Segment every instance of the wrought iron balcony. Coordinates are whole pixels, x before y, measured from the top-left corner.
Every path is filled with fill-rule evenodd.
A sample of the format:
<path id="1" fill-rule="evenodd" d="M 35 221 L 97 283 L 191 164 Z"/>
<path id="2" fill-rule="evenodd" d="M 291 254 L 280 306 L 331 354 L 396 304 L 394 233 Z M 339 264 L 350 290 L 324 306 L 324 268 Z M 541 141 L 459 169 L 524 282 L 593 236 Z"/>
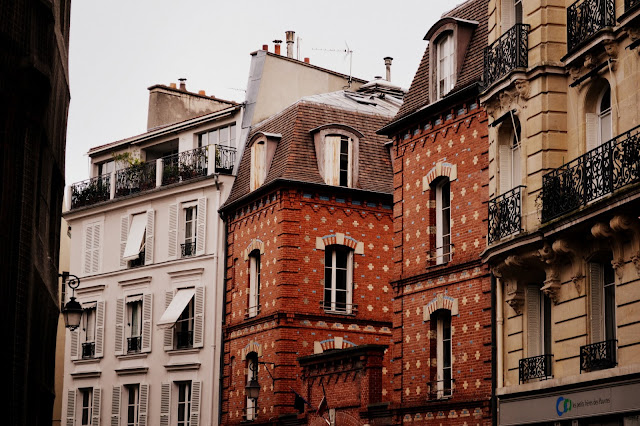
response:
<path id="1" fill-rule="evenodd" d="M 207 147 L 203 147 L 167 156 L 162 158 L 163 166 L 163 175 L 162 184 L 165 185 L 188 180 L 202 176 L 206 176 L 208 172 L 208 162 Z"/>
<path id="2" fill-rule="evenodd" d="M 181 244 L 181 257 L 188 257 L 195 256 L 196 252 L 196 241 L 192 241 L 194 242 Z"/>
<path id="3" fill-rule="evenodd" d="M 580 349 L 580 369 L 581 373 L 611 368 L 615 367 L 617 364 L 616 354 L 617 350 L 617 340 L 608 340 L 605 341 L 583 346 Z"/>
<path id="4" fill-rule="evenodd" d="M 116 171 L 116 187 L 115 196 L 117 197 L 124 196 L 155 188 L 156 184 L 156 165 L 155 161 L 148 162 L 132 165 L 124 169 Z"/>
<path id="5" fill-rule="evenodd" d="M 640 181 L 640 125 L 603 144 L 570 162 L 544 175 L 542 185 L 542 222 L 546 222 L 572 211 L 592 201 L 609 194 L 623 187 Z"/>
<path id="6" fill-rule="evenodd" d="M 215 145 L 215 169 L 216 173 L 225 174 L 232 174 L 235 163 L 236 156 L 236 152 L 235 148 L 219 145 Z"/>
<path id="7" fill-rule="evenodd" d="M 625 12 L 627 12 L 639 5 L 640 5 L 640 0 L 625 0 Z"/>
<path id="8" fill-rule="evenodd" d="M 452 397 L 455 387 L 455 379 L 451 378 L 453 379 L 448 380 L 444 380 L 427 382 L 427 393 L 430 400 L 438 399 L 442 399 Z"/>
<path id="9" fill-rule="evenodd" d="M 572 52 L 590 39 L 601 30 L 615 25 L 615 0 L 578 0 L 567 8 L 567 37 L 568 53 Z"/>
<path id="10" fill-rule="evenodd" d="M 104 174 L 84 181 L 76 183 L 71 186 L 71 209 L 91 205 L 101 201 L 110 200 L 110 174 Z"/>
<path id="11" fill-rule="evenodd" d="M 522 228 L 522 192 L 525 186 L 518 186 L 507 192 L 488 201 L 488 243 L 490 244 L 507 236 L 521 232 Z"/>
<path id="12" fill-rule="evenodd" d="M 260 304 L 255 306 L 252 306 L 245 309 L 245 318 L 251 318 L 256 316 L 260 314 L 261 308 Z"/>
<path id="13" fill-rule="evenodd" d="M 320 301 L 320 305 L 325 312 L 335 314 L 352 315 L 357 313 L 357 309 L 358 305 L 354 304 L 341 303 L 335 302 L 332 307 L 332 302 L 328 300 Z"/>
<path id="14" fill-rule="evenodd" d="M 530 26 L 526 24 L 516 24 L 507 31 L 489 46 L 485 48 L 484 57 L 484 83 L 487 88 L 516 68 L 528 68 L 528 34 Z"/>
<path id="15" fill-rule="evenodd" d="M 82 344 L 82 358 L 85 359 L 94 358 L 95 356 L 95 342 L 85 342 L 83 343 Z"/>
<path id="16" fill-rule="evenodd" d="M 145 250 L 144 250 L 139 253 L 139 255 L 136 259 L 129 261 L 128 266 L 130 268 L 134 268 L 142 266 L 146 265 L 145 264 L 145 254 L 146 254 Z"/>
<path id="17" fill-rule="evenodd" d="M 131 337 L 127 337 L 127 353 L 136 353 L 140 352 L 141 348 L 141 336 L 135 336 Z"/>
<path id="18" fill-rule="evenodd" d="M 193 331 L 177 331 L 175 336 L 176 338 L 176 348 L 179 349 L 189 348 L 193 347 Z"/>
<path id="19" fill-rule="evenodd" d="M 525 383 L 532 379 L 547 379 L 552 377 L 552 361 L 553 355 L 551 354 L 544 355 L 521 359 L 519 361 L 519 383 Z"/>

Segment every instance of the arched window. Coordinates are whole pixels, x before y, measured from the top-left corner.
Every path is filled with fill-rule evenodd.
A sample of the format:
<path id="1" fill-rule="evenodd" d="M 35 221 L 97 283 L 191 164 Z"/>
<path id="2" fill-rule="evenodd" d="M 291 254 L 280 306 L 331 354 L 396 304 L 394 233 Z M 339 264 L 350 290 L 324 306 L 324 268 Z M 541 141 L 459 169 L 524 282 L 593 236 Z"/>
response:
<path id="1" fill-rule="evenodd" d="M 601 94 L 598 103 L 597 113 L 598 117 L 598 135 L 599 137 L 598 146 L 612 138 L 612 126 L 611 103 L 611 89 L 608 85 Z"/>
<path id="2" fill-rule="evenodd" d="M 602 83 L 600 83 L 593 89 L 600 90 L 587 96 L 586 113 L 586 122 L 585 126 L 586 138 L 586 152 L 594 149 L 612 138 L 611 89 L 609 84 L 606 80 Z"/>
<path id="3" fill-rule="evenodd" d="M 448 263 L 451 259 L 452 252 L 451 235 L 451 213 L 450 190 L 450 180 L 446 177 L 440 177 L 431 184 L 435 187 L 435 195 L 436 207 L 435 211 L 436 233 L 436 264 Z"/>
<path id="4" fill-rule="evenodd" d="M 353 281 L 353 251 L 345 246 L 337 245 L 333 245 L 325 248 L 325 273 L 324 296 L 324 310 L 330 312 L 351 314 L 353 305 L 352 302 L 353 297 L 352 293 Z"/>
<path id="5" fill-rule="evenodd" d="M 521 171 L 521 127 L 519 119 L 512 115 L 512 119 L 508 119 L 500 128 L 499 135 L 499 145 L 500 185 L 499 192 L 504 193 L 520 185 L 522 180 Z"/>
<path id="6" fill-rule="evenodd" d="M 454 45 L 453 34 L 449 32 L 441 37 L 436 43 L 436 50 L 437 60 L 436 64 L 437 68 L 437 98 L 439 99 L 446 95 L 454 86 Z"/>
<path id="7" fill-rule="evenodd" d="M 260 311 L 260 298 L 261 276 L 261 257 L 260 250 L 257 249 L 252 251 L 249 255 L 249 298 L 248 302 L 247 315 L 249 318 L 258 315 Z"/>

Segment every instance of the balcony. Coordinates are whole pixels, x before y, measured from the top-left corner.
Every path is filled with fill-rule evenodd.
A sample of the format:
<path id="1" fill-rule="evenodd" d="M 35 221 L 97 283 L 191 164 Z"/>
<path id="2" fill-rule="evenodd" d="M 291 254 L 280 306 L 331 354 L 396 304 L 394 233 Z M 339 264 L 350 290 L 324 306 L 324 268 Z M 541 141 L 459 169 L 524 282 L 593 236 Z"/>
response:
<path id="1" fill-rule="evenodd" d="M 141 336 L 134 336 L 132 337 L 128 337 L 127 340 L 127 352 L 128 354 L 135 353 L 139 353 L 141 349 Z"/>
<path id="2" fill-rule="evenodd" d="M 84 342 L 86 343 L 82 343 L 82 359 L 90 359 L 95 357 L 95 342 Z"/>
<path id="3" fill-rule="evenodd" d="M 612 368 L 617 365 L 616 355 L 617 349 L 617 340 L 608 340 L 605 341 L 583 346 L 580 349 L 580 373 Z"/>
<path id="4" fill-rule="evenodd" d="M 542 223 L 547 222 L 577 209 L 593 201 L 640 180 L 640 125 L 603 144 L 568 163 L 544 175 L 542 185 Z"/>
<path id="5" fill-rule="evenodd" d="M 176 349 L 180 349 L 191 348 L 193 347 L 193 331 L 177 331 L 175 335 L 176 339 Z"/>
<path id="6" fill-rule="evenodd" d="M 196 242 L 194 241 L 195 242 L 181 244 L 181 256 L 182 258 L 195 256 L 196 254 Z"/>
<path id="7" fill-rule="evenodd" d="M 215 163 L 216 173 L 223 174 L 232 174 L 235 163 L 236 156 L 236 152 L 235 148 L 218 145 L 214 145 L 215 147 Z"/>
<path id="8" fill-rule="evenodd" d="M 208 162 L 207 147 L 204 147 L 168 156 L 162 158 L 163 172 L 162 185 L 166 185 L 188 180 L 207 175 L 208 169 Z"/>
<path id="9" fill-rule="evenodd" d="M 71 208 L 76 208 L 90 205 L 110 199 L 111 178 L 111 174 L 105 174 L 87 180 L 76 183 L 71 186 Z"/>
<path id="10" fill-rule="evenodd" d="M 601 30 L 615 25 L 615 0 L 578 0 L 567 8 L 567 46 L 568 53 L 571 53 L 579 47 L 591 39 Z"/>
<path id="11" fill-rule="evenodd" d="M 334 314 L 351 315 L 355 315 L 357 312 L 357 304 L 350 304 L 339 302 L 333 302 L 333 303 L 329 300 L 320 301 L 320 305 L 325 312 L 326 313 Z"/>
<path id="12" fill-rule="evenodd" d="M 522 231 L 522 192 L 525 186 L 518 186 L 507 192 L 488 201 L 488 243 L 491 244 L 507 236 L 518 233 Z"/>
<path id="13" fill-rule="evenodd" d="M 443 380 L 437 381 L 427 382 L 427 392 L 429 400 L 438 400 L 452 397 L 455 386 L 455 379 L 448 380 Z"/>
<path id="14" fill-rule="evenodd" d="M 536 356 L 519 360 L 519 383 L 522 384 L 534 379 L 541 379 L 543 380 L 552 378 L 552 362 L 553 354 L 548 354 L 546 355 Z"/>
<path id="15" fill-rule="evenodd" d="M 115 172 L 116 180 L 116 187 L 115 196 L 117 197 L 124 196 L 155 188 L 156 184 L 156 165 L 155 161 L 131 165 L 124 169 Z"/>
<path id="16" fill-rule="evenodd" d="M 515 69 L 528 67 L 528 35 L 530 26 L 525 24 L 516 24 L 485 49 L 484 56 L 484 82 L 486 89 Z"/>
<path id="17" fill-rule="evenodd" d="M 142 250 L 136 259 L 129 261 L 128 266 L 130 268 L 134 268 L 138 267 L 146 265 L 145 264 L 145 257 L 146 253 L 145 250 Z"/>

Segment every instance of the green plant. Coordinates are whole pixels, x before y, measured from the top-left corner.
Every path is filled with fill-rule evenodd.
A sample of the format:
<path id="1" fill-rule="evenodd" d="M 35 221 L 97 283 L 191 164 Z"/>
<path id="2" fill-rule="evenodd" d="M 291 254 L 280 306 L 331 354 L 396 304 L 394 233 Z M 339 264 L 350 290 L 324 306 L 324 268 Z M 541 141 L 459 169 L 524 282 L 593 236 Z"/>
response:
<path id="1" fill-rule="evenodd" d="M 112 156 L 114 162 L 118 163 L 122 166 L 121 168 L 127 167 L 139 168 L 142 164 L 139 158 L 133 156 L 131 152 L 117 153 L 119 154 L 113 153 Z"/>

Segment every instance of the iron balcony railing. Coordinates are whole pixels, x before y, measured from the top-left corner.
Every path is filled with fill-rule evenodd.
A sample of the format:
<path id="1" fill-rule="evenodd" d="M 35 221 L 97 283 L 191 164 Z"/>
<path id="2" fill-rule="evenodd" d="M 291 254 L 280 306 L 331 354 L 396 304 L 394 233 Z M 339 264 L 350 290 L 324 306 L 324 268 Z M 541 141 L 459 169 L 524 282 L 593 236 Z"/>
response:
<path id="1" fill-rule="evenodd" d="M 451 378 L 450 380 L 443 380 L 427 382 L 427 392 L 429 399 L 440 399 L 452 397 L 455 387 L 455 379 Z"/>
<path id="2" fill-rule="evenodd" d="M 338 302 L 332 302 L 329 300 L 320 301 L 320 305 L 326 313 L 343 314 L 348 315 L 352 315 L 357 313 L 357 304 L 350 304 Z"/>
<path id="3" fill-rule="evenodd" d="M 115 175 L 116 183 L 115 197 L 124 196 L 155 188 L 156 184 L 156 165 L 155 161 L 145 162 L 146 163 L 135 164 L 123 169 L 116 171 Z"/>
<path id="4" fill-rule="evenodd" d="M 639 5 L 640 5 L 640 0 L 625 0 L 625 12 L 627 12 L 631 10 L 633 8 Z"/>
<path id="5" fill-rule="evenodd" d="M 178 349 L 189 348 L 193 347 L 193 331 L 176 331 L 176 348 Z"/>
<path id="6" fill-rule="evenodd" d="M 94 358 L 95 356 L 95 342 L 85 342 L 83 343 L 82 344 L 82 357 L 83 359 Z"/>
<path id="7" fill-rule="evenodd" d="M 91 205 L 101 201 L 109 200 L 110 196 L 110 187 L 111 183 L 110 174 L 104 174 L 87 180 L 76 183 L 71 186 L 71 209 Z"/>
<path id="8" fill-rule="evenodd" d="M 257 305 L 255 306 L 251 306 L 245 309 L 245 318 L 251 318 L 256 316 L 260 314 L 261 309 L 261 305 Z"/>
<path id="9" fill-rule="evenodd" d="M 235 163 L 236 156 L 236 152 L 235 148 L 219 145 L 215 145 L 215 169 L 216 173 L 225 174 L 232 174 Z"/>
<path id="10" fill-rule="evenodd" d="M 181 244 L 181 257 L 188 257 L 195 256 L 196 252 L 196 243 L 194 240 L 193 242 Z"/>
<path id="11" fill-rule="evenodd" d="M 568 163 L 544 175 L 542 185 L 542 222 L 546 222 L 572 211 L 592 201 L 609 194 L 623 187 L 640 181 L 640 125 L 603 144 Z"/>
<path id="12" fill-rule="evenodd" d="M 608 340 L 602 342 L 594 343 L 589 345 L 581 346 L 580 351 L 580 369 L 581 373 L 611 368 L 615 367 L 617 364 L 616 354 L 617 350 L 617 340 Z"/>
<path id="13" fill-rule="evenodd" d="M 141 348 L 141 336 L 135 336 L 131 337 L 127 337 L 127 353 L 136 353 L 140 352 Z"/>
<path id="14" fill-rule="evenodd" d="M 545 355 L 537 356 L 521 359 L 519 361 L 519 384 L 525 383 L 532 379 L 545 379 L 552 378 L 552 362 L 553 354 L 547 354 Z"/>
<path id="15" fill-rule="evenodd" d="M 145 250 L 144 250 L 139 253 L 139 255 L 136 259 L 129 261 L 128 266 L 130 268 L 134 268 L 142 266 L 146 265 L 145 264 L 145 257 L 146 253 Z"/>
<path id="16" fill-rule="evenodd" d="M 528 68 L 528 35 L 530 26 L 526 24 L 516 24 L 507 31 L 489 46 L 485 48 L 484 55 L 484 83 L 487 88 L 516 68 Z"/>
<path id="17" fill-rule="evenodd" d="M 597 33 L 604 28 L 615 26 L 615 0 L 578 0 L 567 8 L 567 35 L 568 53 L 572 52 L 584 43 L 588 41 Z"/>
<path id="18" fill-rule="evenodd" d="M 163 168 L 163 175 L 162 184 L 165 185 L 188 180 L 202 176 L 206 176 L 208 169 L 208 160 L 207 147 L 196 148 L 196 149 L 175 154 L 168 156 L 162 158 Z"/>
<path id="19" fill-rule="evenodd" d="M 488 243 L 490 244 L 507 236 L 518 233 L 522 231 L 522 192 L 525 186 L 517 186 L 511 190 L 488 201 Z"/>

